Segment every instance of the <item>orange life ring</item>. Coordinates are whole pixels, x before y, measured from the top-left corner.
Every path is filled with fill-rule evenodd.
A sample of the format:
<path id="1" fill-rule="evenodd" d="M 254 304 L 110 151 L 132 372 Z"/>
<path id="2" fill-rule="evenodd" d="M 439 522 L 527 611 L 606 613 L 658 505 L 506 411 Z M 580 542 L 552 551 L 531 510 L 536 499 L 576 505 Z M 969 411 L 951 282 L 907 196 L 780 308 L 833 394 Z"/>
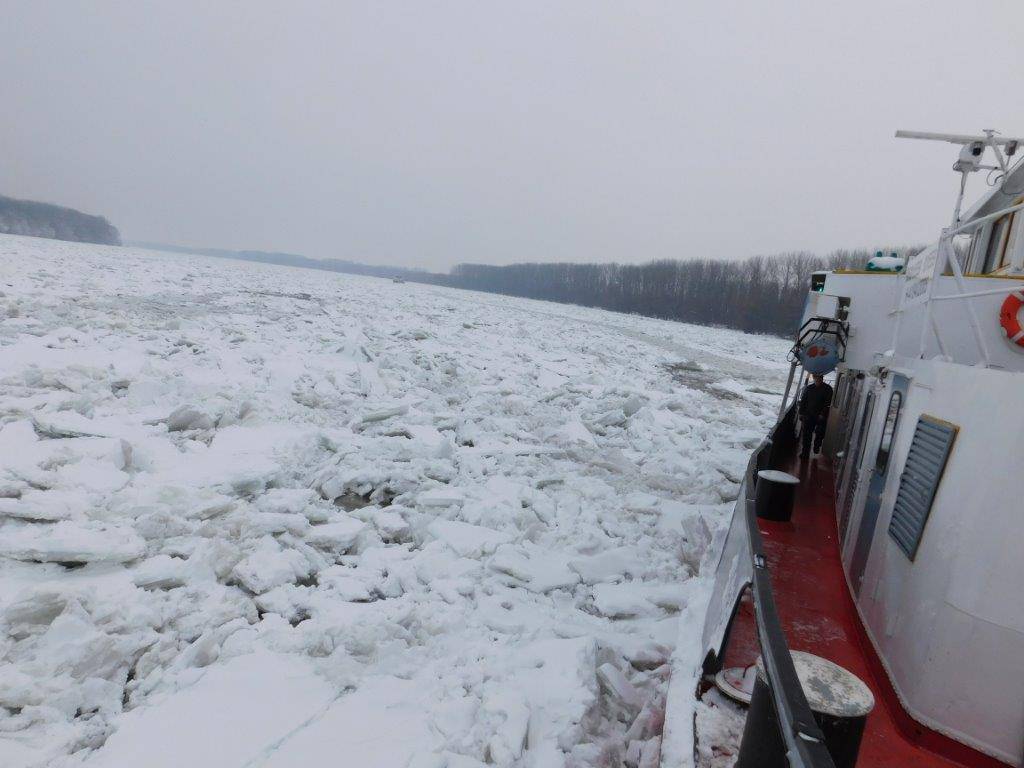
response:
<path id="1" fill-rule="evenodd" d="M 1024 293 L 1016 291 L 1006 297 L 1001 306 L 999 317 L 1000 324 L 1008 340 L 1016 345 L 1024 347 L 1024 330 L 1018 318 L 1018 312 L 1024 304 Z"/>

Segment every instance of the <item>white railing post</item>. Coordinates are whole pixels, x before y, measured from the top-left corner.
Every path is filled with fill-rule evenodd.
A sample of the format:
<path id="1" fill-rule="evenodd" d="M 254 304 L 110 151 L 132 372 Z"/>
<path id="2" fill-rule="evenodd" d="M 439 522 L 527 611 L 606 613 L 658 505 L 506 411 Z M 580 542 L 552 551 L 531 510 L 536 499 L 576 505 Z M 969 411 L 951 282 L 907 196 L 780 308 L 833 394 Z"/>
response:
<path id="1" fill-rule="evenodd" d="M 944 271 L 947 254 L 943 246 L 943 241 L 948 235 L 949 229 L 944 229 L 941 234 L 936 249 L 936 255 L 931 278 L 928 282 L 926 296 L 924 304 L 924 315 L 919 339 L 918 358 L 923 359 L 925 355 L 928 331 L 935 329 L 932 323 L 932 300 L 938 279 Z"/>
<path id="2" fill-rule="evenodd" d="M 950 357 L 944 344 L 934 314 L 932 314 L 931 319 L 932 326 L 939 349 L 940 354 L 944 357 Z"/>
<path id="3" fill-rule="evenodd" d="M 972 302 L 968 299 L 965 303 L 973 333 L 981 354 L 982 362 L 986 368 L 990 365 L 990 359 L 986 343 Z M 958 290 L 962 294 L 967 293 L 967 287 L 962 270 L 953 250 L 952 237 L 950 236 L 945 240 L 945 245 L 948 249 L 951 266 Z"/>
<path id="4" fill-rule="evenodd" d="M 902 321 L 904 312 L 904 295 L 906 288 L 906 274 L 900 274 L 897 278 L 897 284 L 898 292 L 895 313 L 896 315 L 893 327 L 892 339 L 890 347 L 895 358 L 898 350 L 899 336 L 902 325 Z"/>

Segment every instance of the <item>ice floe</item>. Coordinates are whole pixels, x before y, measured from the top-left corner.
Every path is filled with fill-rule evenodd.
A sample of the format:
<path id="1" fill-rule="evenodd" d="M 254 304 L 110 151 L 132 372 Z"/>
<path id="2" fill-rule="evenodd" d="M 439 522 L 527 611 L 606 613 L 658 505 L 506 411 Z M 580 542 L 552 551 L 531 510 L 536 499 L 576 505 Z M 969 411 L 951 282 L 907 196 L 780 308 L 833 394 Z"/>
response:
<path id="1" fill-rule="evenodd" d="M 3 236 L 0 249 L 0 765 L 12 768 L 194 766 L 287 768 L 342 762 L 367 768 L 593 768 L 610 765 L 652 768 L 664 746 L 662 722 L 673 647 L 696 633 L 706 584 L 698 577 L 702 555 L 723 526 L 751 443 L 772 419 L 775 392 L 784 371 L 785 342 L 581 308 L 269 265 Z"/>

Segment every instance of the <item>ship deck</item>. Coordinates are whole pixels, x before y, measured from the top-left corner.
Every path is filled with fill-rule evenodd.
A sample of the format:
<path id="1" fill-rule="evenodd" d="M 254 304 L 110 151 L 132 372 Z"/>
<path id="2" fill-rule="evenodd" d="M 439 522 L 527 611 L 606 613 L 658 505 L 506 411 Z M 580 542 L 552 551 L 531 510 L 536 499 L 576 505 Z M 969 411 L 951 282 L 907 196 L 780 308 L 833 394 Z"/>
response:
<path id="1" fill-rule="evenodd" d="M 904 712 L 888 679 L 863 630 L 849 593 L 840 558 L 834 507 L 834 480 L 831 462 L 823 456 L 799 466 L 795 464 L 788 470 L 800 478 L 791 522 L 759 521 L 779 615 L 791 649 L 810 652 L 835 662 L 857 675 L 872 689 L 876 703 L 867 721 L 857 766 L 943 767 L 948 766 L 1001 766 L 1005 765 L 916 723 Z M 754 627 L 751 601 L 743 600 L 725 659 L 726 666 L 747 666 L 760 654 Z"/>

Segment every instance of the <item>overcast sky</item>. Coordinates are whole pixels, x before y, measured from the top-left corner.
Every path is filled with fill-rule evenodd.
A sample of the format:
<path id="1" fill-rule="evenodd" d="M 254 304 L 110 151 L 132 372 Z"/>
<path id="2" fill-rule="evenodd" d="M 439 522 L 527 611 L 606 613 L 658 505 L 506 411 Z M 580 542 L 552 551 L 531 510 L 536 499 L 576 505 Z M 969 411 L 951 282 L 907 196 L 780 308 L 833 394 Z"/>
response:
<path id="1" fill-rule="evenodd" d="M 954 146 L 893 140 L 895 128 L 972 132 L 989 127 L 1024 134 L 1022 1 L 965 2 L 949 0 L 807 0 L 676 2 L 297 2 L 0 0 L 0 194 L 50 201 L 105 215 L 130 239 L 213 247 L 262 249 L 438 269 L 463 261 L 502 263 L 527 260 L 630 261 L 697 256 L 732 258 L 795 249 L 818 250 L 933 239 L 950 214 L 955 192 Z"/>

